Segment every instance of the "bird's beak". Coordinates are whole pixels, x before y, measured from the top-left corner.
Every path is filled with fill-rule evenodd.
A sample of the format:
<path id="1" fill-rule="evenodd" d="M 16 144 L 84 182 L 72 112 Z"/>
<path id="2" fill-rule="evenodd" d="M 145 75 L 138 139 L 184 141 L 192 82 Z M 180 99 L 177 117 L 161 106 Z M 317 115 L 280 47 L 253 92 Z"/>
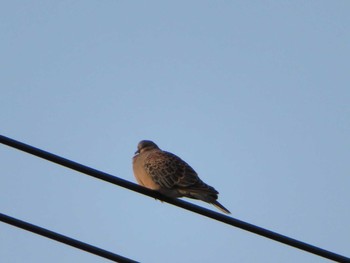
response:
<path id="1" fill-rule="evenodd" d="M 133 154 L 139 154 L 141 152 L 138 150 Z"/>

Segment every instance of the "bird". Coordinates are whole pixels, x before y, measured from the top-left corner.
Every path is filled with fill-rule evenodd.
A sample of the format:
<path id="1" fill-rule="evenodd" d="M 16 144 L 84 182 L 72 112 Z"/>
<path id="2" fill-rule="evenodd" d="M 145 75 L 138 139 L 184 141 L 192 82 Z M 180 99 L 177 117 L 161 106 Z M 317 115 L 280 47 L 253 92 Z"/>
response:
<path id="1" fill-rule="evenodd" d="M 173 198 L 185 197 L 204 201 L 213 205 L 226 214 L 232 213 L 217 201 L 219 192 L 213 187 L 203 182 L 199 177 L 193 168 L 179 157 L 172 153 L 161 150 L 152 140 L 143 140 L 138 143 L 136 152 L 133 158 L 133 172 L 138 184 L 147 188 L 157 191 L 166 196 Z"/>

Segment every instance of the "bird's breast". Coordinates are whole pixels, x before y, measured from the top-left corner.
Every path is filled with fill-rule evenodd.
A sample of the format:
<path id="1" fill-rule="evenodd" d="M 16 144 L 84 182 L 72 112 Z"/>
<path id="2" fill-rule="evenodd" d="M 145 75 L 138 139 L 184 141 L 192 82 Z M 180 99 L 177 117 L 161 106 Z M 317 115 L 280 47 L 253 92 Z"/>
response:
<path id="1" fill-rule="evenodd" d="M 148 174 L 144 168 L 144 158 L 140 154 L 133 157 L 133 169 L 134 175 L 138 183 L 143 186 L 150 189 L 154 190 L 158 190 L 161 188 L 157 183 L 153 181 L 152 177 Z"/>

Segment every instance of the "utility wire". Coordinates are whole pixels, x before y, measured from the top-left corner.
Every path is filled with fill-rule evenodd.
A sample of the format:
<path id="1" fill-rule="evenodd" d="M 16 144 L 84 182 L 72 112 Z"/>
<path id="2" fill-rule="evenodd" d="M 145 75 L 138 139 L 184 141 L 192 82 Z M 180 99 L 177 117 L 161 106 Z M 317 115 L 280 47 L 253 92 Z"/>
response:
<path id="1" fill-rule="evenodd" d="M 71 238 L 57 233 L 35 225 L 26 222 L 9 216 L 4 214 L 0 213 L 0 221 L 4 222 L 6 223 L 43 236 L 57 241 L 74 247 L 85 251 L 116 262 L 125 263 L 135 263 L 138 262 L 105 250 Z"/>
<path id="2" fill-rule="evenodd" d="M 120 178 L 114 176 L 89 167 L 64 158 L 12 139 L 4 136 L 0 135 L 0 142 L 6 145 L 42 158 L 88 175 L 114 184 L 142 194 L 155 198 L 174 205 L 216 220 L 245 230 L 268 238 L 285 244 L 320 256 L 335 261 L 345 263 L 350 263 L 350 258 L 341 255 L 286 236 L 277 233 L 248 223 L 216 212 L 179 199 L 175 199 L 165 196 L 164 196 L 157 192 L 138 185 Z"/>

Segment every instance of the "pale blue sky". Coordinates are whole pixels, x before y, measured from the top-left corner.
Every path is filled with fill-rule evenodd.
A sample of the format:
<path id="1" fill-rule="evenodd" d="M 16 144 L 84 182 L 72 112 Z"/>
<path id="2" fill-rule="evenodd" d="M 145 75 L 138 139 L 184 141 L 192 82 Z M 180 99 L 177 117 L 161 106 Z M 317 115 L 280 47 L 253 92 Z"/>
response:
<path id="1" fill-rule="evenodd" d="M 350 257 L 350 190 L 350 30 L 349 1 L 46 1 L 29 1 L 1 1 L 0 10 L 0 130 L 2 134 L 134 182 L 131 166 L 131 159 L 139 141 L 143 139 L 153 139 L 161 148 L 179 155 L 195 169 L 203 180 L 219 190 L 221 203 L 229 209 L 234 217 Z M 7 214 L 142 262 L 264 262 L 268 263 L 329 262 L 322 258 L 211 220 L 178 208 L 86 176 L 15 150 L 0 145 L 1 162 L 0 191 L 0 212 Z M 0 262 L 109 262 L 98 257 L 5 224 L 0 223 Z M 214 209 L 205 203 L 192 201 L 197 204 Z"/>

